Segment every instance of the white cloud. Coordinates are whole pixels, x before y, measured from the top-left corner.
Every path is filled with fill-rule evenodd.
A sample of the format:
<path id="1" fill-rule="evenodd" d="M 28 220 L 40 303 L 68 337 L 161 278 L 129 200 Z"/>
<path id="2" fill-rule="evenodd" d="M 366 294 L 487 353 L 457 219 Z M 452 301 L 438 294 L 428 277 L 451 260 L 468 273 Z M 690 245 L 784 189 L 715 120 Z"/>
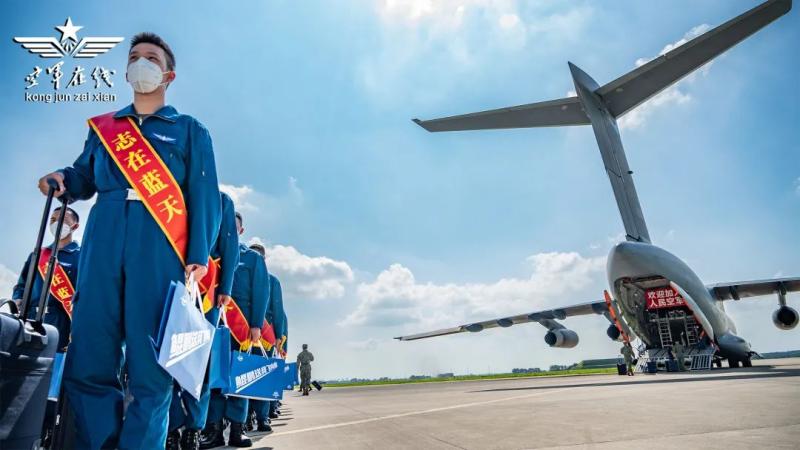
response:
<path id="1" fill-rule="evenodd" d="M 290 176 L 286 178 L 285 187 L 277 192 L 263 192 L 250 185 L 244 185 L 220 184 L 220 190 L 228 194 L 231 198 L 237 211 L 244 214 L 245 230 L 252 235 L 262 235 L 270 233 L 280 232 L 306 222 L 305 213 L 305 195 L 297 178 Z"/>
<path id="2" fill-rule="evenodd" d="M 379 342 L 377 339 L 370 338 L 360 341 L 351 341 L 347 343 L 347 347 L 354 350 L 359 351 L 373 351 L 377 350 Z"/>
<path id="3" fill-rule="evenodd" d="M 615 235 L 610 235 L 605 238 L 605 241 L 593 242 L 589 245 L 590 250 L 608 249 L 617 244 L 626 240 L 626 236 L 625 232 L 620 232 Z"/>
<path id="4" fill-rule="evenodd" d="M 304 195 L 302 190 L 299 186 L 298 180 L 295 177 L 291 176 L 289 178 L 289 195 L 297 204 L 301 204 L 303 201 Z"/>
<path id="5" fill-rule="evenodd" d="M 677 83 L 669 87 L 627 113 L 618 120 L 620 128 L 625 129 L 634 129 L 642 127 L 647 119 L 653 112 L 666 106 L 686 104 L 692 100 L 691 95 L 682 91 L 680 87 L 693 83 L 696 78 L 698 72 L 706 75 L 712 63 L 710 62 Z M 682 38 L 675 42 L 666 45 L 659 53 L 657 57 L 663 55 L 677 47 L 702 34 L 709 30 L 710 26 L 706 24 L 702 24 L 691 28 Z M 640 58 L 636 60 L 635 66 L 640 67 L 656 57 L 653 58 Z"/>
<path id="6" fill-rule="evenodd" d="M 238 186 L 221 183 L 219 187 L 220 191 L 229 195 L 234 204 L 235 208 L 240 211 L 258 211 L 260 208 L 252 202 L 255 191 L 251 186 L 247 185 Z"/>
<path id="7" fill-rule="evenodd" d="M 393 1 L 376 2 L 376 14 L 380 22 L 382 35 L 379 50 L 365 57 L 357 67 L 357 81 L 374 102 L 392 104 L 398 101 L 434 102 L 449 97 L 449 91 L 462 82 L 474 85 L 476 76 L 500 60 L 513 61 L 518 54 L 524 53 L 557 51 L 562 44 L 582 38 L 580 34 L 592 15 L 592 8 L 580 5 L 562 13 L 551 13 L 546 5 L 538 5 L 512 0 L 425 0 Z"/>
<path id="8" fill-rule="evenodd" d="M 12 296 L 13 288 L 16 283 L 18 279 L 18 275 L 4 265 L 0 263 L 0 299 L 10 299 Z M 8 312 L 4 307 L 3 312 Z"/>
<path id="9" fill-rule="evenodd" d="M 284 297 L 308 299 L 334 299 L 343 297 L 347 287 L 354 279 L 354 273 L 348 263 L 323 256 L 309 256 L 302 253 L 292 246 L 265 244 L 262 239 L 255 237 L 250 240 L 248 244 L 259 243 L 265 246 L 267 253 L 267 262 L 269 271 L 277 276 L 281 281 Z"/>
<path id="10" fill-rule="evenodd" d="M 795 188 L 795 193 L 798 195 L 800 195 L 800 177 L 799 177 L 795 180 L 794 184 Z"/>
<path id="11" fill-rule="evenodd" d="M 564 304 L 565 295 L 576 293 L 593 283 L 600 283 L 605 265 L 605 257 L 586 258 L 575 252 L 553 252 L 536 254 L 528 258 L 532 272 L 529 278 L 505 278 L 493 283 L 450 284 L 418 283 L 410 269 L 399 264 L 394 264 L 380 273 L 372 283 L 360 283 L 357 289 L 358 307 L 339 325 L 359 325 L 394 326 L 406 324 L 424 328 L 450 326 L 470 320 L 485 319 L 510 314 L 515 314 Z"/>

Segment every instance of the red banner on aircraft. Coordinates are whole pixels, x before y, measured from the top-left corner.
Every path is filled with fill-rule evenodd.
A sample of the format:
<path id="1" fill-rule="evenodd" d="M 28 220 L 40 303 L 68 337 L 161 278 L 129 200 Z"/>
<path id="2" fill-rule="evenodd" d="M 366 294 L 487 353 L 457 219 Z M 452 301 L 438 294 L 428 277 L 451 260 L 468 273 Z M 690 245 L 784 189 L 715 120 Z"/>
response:
<path id="1" fill-rule="evenodd" d="M 679 307 L 686 306 L 686 302 L 680 295 L 680 294 L 670 287 L 663 287 L 665 288 L 652 289 L 645 291 L 646 302 L 647 300 L 646 306 L 647 310 Z"/>

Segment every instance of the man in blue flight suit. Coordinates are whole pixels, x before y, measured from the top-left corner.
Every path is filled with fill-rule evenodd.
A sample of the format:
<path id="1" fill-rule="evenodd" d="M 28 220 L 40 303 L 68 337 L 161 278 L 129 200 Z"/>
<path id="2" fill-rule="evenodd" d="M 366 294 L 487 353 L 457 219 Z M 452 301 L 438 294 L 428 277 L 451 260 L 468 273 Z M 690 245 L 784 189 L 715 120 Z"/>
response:
<path id="1" fill-rule="evenodd" d="M 279 303 L 278 306 L 272 309 L 272 318 L 274 325 L 274 329 L 276 336 L 276 353 L 279 353 L 282 358 L 286 359 L 288 340 L 288 321 L 286 311 L 283 305 L 281 284 L 277 278 L 273 281 L 274 285 L 279 292 L 276 298 Z M 276 419 L 281 413 L 279 409 L 281 401 L 270 403 L 269 419 Z"/>
<path id="2" fill-rule="evenodd" d="M 206 423 L 210 397 L 210 391 L 206 374 L 199 401 L 183 390 L 175 383 L 169 419 L 169 430 L 166 446 L 166 450 L 198 450 L 200 443 L 200 435 Z M 221 267 L 218 273 L 218 285 L 216 289 L 216 306 L 207 312 L 205 316 L 210 323 L 217 324 L 221 313 L 220 309 L 230 301 L 234 276 L 239 260 L 239 240 L 234 205 L 230 197 L 226 193 L 221 193 L 222 220 L 217 240 L 212 252 L 213 259 L 220 258 Z M 180 427 L 185 427 L 181 435 Z"/>
<path id="3" fill-rule="evenodd" d="M 283 317 L 284 312 L 283 310 L 282 291 L 279 279 L 272 274 L 269 274 L 270 288 L 270 298 L 269 307 L 266 313 L 265 320 L 272 325 L 276 336 L 276 347 L 282 335 L 279 328 L 276 328 L 276 322 L 275 317 Z M 253 400 L 251 403 L 256 415 L 257 423 L 257 431 L 262 432 L 271 432 L 272 428 L 270 424 L 270 419 L 278 418 L 277 405 L 278 401 L 273 401 Z M 272 357 L 278 350 L 274 347 L 268 352 L 268 356 Z"/>
<path id="4" fill-rule="evenodd" d="M 164 447 L 167 433 L 167 420 L 173 385 L 173 378 L 158 365 L 150 337 L 157 336 L 169 286 L 172 281 L 183 281 L 191 274 L 199 281 L 206 273 L 210 249 L 220 228 L 220 199 L 212 143 L 209 133 L 199 121 L 165 104 L 166 87 L 175 79 L 175 58 L 169 46 L 154 33 L 140 33 L 131 39 L 126 77 L 134 91 L 134 103 L 115 113 L 113 120 L 134 119 L 144 137 L 169 171 L 185 197 L 187 220 L 184 266 L 166 235 L 106 149 L 95 131 L 90 130 L 82 152 L 71 166 L 40 178 L 39 189 L 46 194 L 48 179 L 56 181 L 59 187 L 56 196 L 67 195 L 73 200 L 87 200 L 97 192 L 97 200 L 90 213 L 79 263 L 80 277 L 74 302 L 72 340 L 65 364 L 63 384 L 75 414 L 77 448 L 159 449 Z M 123 417 L 123 392 L 119 375 L 124 356 L 127 367 L 129 386 L 133 399 Z"/>
<path id="5" fill-rule="evenodd" d="M 80 246 L 73 238 L 73 234 L 79 227 L 79 215 L 71 208 L 67 207 L 61 235 L 57 245 L 58 249 L 57 257 L 59 265 L 63 268 L 72 286 L 76 286 L 78 276 L 78 263 L 80 252 Z M 69 344 L 71 325 L 71 320 L 63 305 L 51 292 L 46 303 L 46 312 L 43 318 L 44 323 L 50 324 L 57 328 L 59 335 L 58 352 L 64 352 Z M 29 311 L 29 318 L 34 318 L 38 308 L 38 303 L 43 285 L 43 277 L 37 267 L 33 269 L 36 273 L 30 299 L 32 303 Z M 23 296 L 27 273 L 35 255 L 30 254 L 24 264 L 17 283 L 13 289 L 12 298 L 19 304 Z M 50 218 L 50 231 L 55 238 L 56 224 L 63 208 L 59 207 L 52 214 Z"/>
<path id="6" fill-rule="evenodd" d="M 232 297 L 243 313 L 250 328 L 250 341 L 256 343 L 260 340 L 262 327 L 270 296 L 269 275 L 265 261 L 260 254 L 239 243 L 239 263 L 235 272 L 232 290 Z M 252 441 L 245 433 L 245 423 L 248 412 L 248 399 L 234 396 L 224 396 L 218 391 L 212 390 L 206 429 L 204 430 L 200 448 L 207 449 L 225 445 L 224 434 L 223 417 L 230 422 L 230 432 L 227 445 L 234 447 L 252 447 Z M 237 212 L 236 219 L 239 236 L 245 233 L 241 214 Z M 232 350 L 240 350 L 239 343 L 232 339 Z"/>
<path id="7" fill-rule="evenodd" d="M 282 349 L 284 359 L 286 359 L 288 352 L 288 317 L 285 309 L 283 309 L 282 322 L 280 327 L 281 334 L 283 338 L 281 349 Z M 273 405 L 273 412 L 280 416 L 280 411 L 276 408 L 280 407 L 280 403 L 275 404 L 277 405 Z"/>
<path id="8" fill-rule="evenodd" d="M 74 290 L 78 276 L 78 264 L 80 252 L 80 246 L 73 238 L 73 234 L 79 227 L 80 216 L 71 208 L 67 207 L 63 226 L 59 237 L 57 259 Z M 66 351 L 70 341 L 71 319 L 65 305 L 54 296 L 51 288 L 47 299 L 46 308 L 43 318 L 44 323 L 53 325 L 58 331 L 59 335 L 57 351 L 61 353 Z M 31 306 L 29 310 L 29 318 L 33 319 L 36 315 L 39 301 L 43 286 L 44 276 L 37 268 L 33 268 L 36 273 L 30 296 Z M 23 296 L 27 273 L 35 255 L 30 254 L 23 266 L 17 283 L 13 289 L 12 297 L 19 306 Z M 46 407 L 42 442 L 49 445 L 52 433 L 56 411 L 54 402 L 48 402 Z M 55 237 L 57 221 L 63 209 L 60 207 L 54 210 L 50 218 L 50 232 Z M 57 271 L 54 275 L 54 281 L 57 276 Z"/>

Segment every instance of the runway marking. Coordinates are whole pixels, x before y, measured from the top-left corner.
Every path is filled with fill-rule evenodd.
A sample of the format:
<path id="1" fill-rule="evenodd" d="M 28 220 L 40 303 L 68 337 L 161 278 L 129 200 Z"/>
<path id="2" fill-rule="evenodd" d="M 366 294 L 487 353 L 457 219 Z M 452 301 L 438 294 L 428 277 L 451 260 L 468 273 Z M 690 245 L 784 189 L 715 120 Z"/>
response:
<path id="1" fill-rule="evenodd" d="M 363 424 L 399 418 L 433 413 L 477 406 L 514 400 L 536 397 L 568 390 L 575 388 L 563 388 L 550 390 L 528 394 L 483 401 L 448 406 L 404 413 L 395 414 L 352 421 L 338 423 L 318 426 L 295 430 L 285 431 L 270 434 L 270 436 L 281 436 L 323 430 L 343 427 Z"/>

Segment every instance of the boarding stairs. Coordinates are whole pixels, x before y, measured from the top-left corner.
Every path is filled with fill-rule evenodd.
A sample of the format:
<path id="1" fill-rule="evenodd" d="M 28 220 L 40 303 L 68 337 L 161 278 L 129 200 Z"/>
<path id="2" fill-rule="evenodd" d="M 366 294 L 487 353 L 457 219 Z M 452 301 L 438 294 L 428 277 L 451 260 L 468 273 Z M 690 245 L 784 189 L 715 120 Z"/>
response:
<path id="1" fill-rule="evenodd" d="M 707 346 L 703 347 L 696 345 L 687 348 L 684 358 L 691 361 L 691 366 L 686 368 L 693 370 L 710 370 L 714 359 L 714 355 L 716 351 L 713 346 Z"/>

